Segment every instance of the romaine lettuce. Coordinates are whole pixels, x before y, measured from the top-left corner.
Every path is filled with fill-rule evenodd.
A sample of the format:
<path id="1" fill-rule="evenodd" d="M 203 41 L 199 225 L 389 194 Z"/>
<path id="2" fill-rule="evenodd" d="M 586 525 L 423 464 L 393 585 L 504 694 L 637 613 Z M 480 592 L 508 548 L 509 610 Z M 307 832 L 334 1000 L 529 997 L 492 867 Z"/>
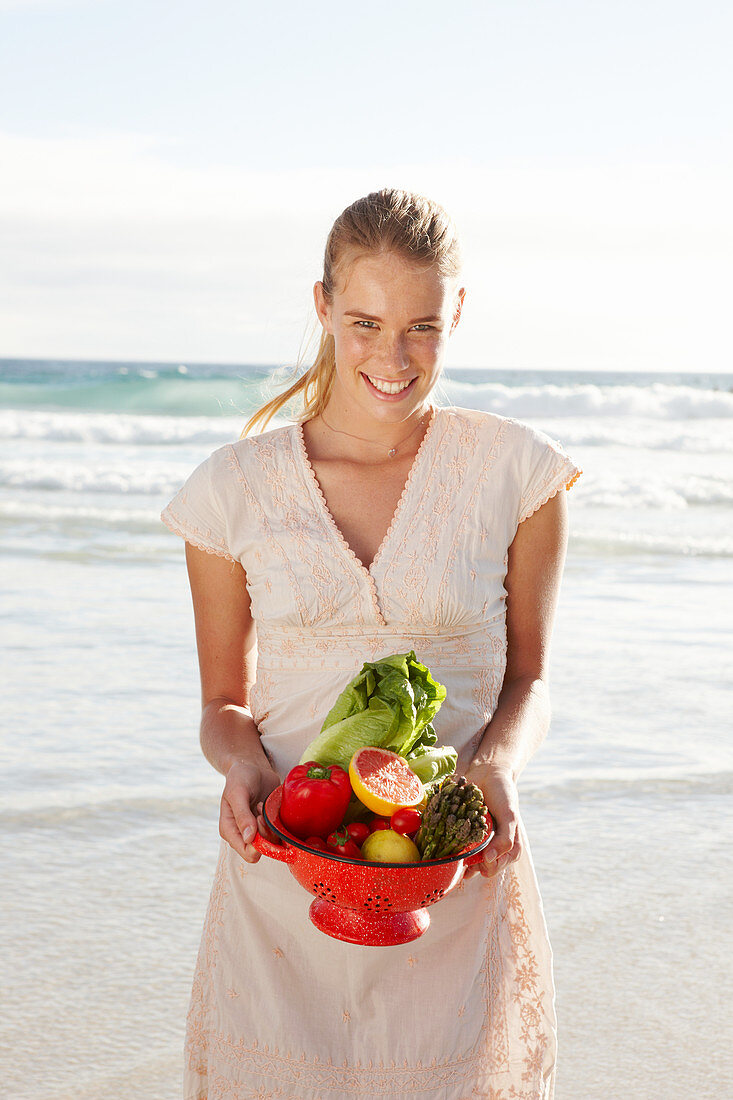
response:
<path id="1" fill-rule="evenodd" d="M 361 747 L 374 746 L 386 748 L 403 756 L 413 765 L 413 756 L 426 774 L 436 768 L 437 774 L 422 780 L 428 782 L 453 771 L 458 758 L 453 749 L 432 749 L 437 739 L 431 723 L 446 696 L 446 688 L 434 679 L 412 651 L 404 654 L 395 654 L 373 663 L 365 662 L 361 671 L 339 695 L 324 721 L 321 732 L 302 754 L 301 763 L 312 760 L 325 764 L 336 764 L 346 769 L 353 755 Z M 446 771 L 452 759 L 453 767 Z"/>

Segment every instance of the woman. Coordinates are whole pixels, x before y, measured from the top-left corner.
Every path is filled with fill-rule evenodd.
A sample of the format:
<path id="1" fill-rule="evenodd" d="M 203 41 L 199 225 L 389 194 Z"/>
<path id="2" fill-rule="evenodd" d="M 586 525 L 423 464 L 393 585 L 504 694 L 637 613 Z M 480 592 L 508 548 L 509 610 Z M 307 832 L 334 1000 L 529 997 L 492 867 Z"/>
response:
<path id="1" fill-rule="evenodd" d="M 458 243 L 451 221 L 435 203 L 402 191 L 382 190 L 354 203 L 338 217 L 327 242 L 323 278 L 313 290 L 323 335 L 315 364 L 296 385 L 253 418 L 260 425 L 295 396 L 305 405 L 299 422 L 222 447 L 197 468 L 162 516 L 185 539 L 202 681 L 201 744 L 209 762 L 226 777 L 219 824 L 223 841 L 194 981 L 187 1037 L 186 1098 L 192 1100 L 253 1096 L 321 1100 L 326 1097 L 547 1098 L 554 1094 L 555 1036 L 551 959 L 536 882 L 518 810 L 517 777 L 546 733 L 549 721 L 547 670 L 549 640 L 567 540 L 564 493 L 580 473 L 556 444 L 524 425 L 489 413 L 432 407 L 431 396 L 463 304 Z M 431 928 L 411 944 L 387 948 L 358 947 L 323 936 L 307 920 L 307 898 L 283 866 L 260 858 L 252 843 L 261 803 L 299 759 L 339 692 L 367 660 L 413 649 L 449 693 L 435 721 L 440 741 L 459 751 L 459 771 L 481 786 L 497 827 L 479 870 L 431 910 Z"/>

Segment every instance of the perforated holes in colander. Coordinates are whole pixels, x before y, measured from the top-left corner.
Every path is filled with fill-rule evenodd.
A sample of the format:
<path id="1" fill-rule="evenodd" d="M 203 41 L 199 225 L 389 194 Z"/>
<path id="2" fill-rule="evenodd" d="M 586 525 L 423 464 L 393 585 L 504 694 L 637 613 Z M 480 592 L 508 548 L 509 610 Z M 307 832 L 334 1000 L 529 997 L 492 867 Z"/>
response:
<path id="1" fill-rule="evenodd" d="M 426 894 L 420 904 L 421 907 L 429 905 L 443 897 L 445 892 L 443 889 L 435 889 Z"/>
<path id="2" fill-rule="evenodd" d="M 388 896 L 384 895 L 377 894 L 373 895 L 368 895 L 363 903 L 363 907 L 374 912 L 380 912 L 392 908 L 392 903 Z"/>
<path id="3" fill-rule="evenodd" d="M 314 882 L 312 889 L 314 894 L 321 897 L 330 902 L 336 902 L 336 895 L 328 884 L 321 882 Z"/>

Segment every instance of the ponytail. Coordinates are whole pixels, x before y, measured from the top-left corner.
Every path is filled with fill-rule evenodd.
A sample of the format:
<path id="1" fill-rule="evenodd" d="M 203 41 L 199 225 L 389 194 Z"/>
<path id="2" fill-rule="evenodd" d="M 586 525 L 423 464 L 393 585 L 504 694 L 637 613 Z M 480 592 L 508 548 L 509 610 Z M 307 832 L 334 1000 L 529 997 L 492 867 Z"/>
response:
<path id="1" fill-rule="evenodd" d="M 246 424 L 242 433 L 242 438 L 254 429 L 264 431 L 271 419 L 285 406 L 298 397 L 302 403 L 302 410 L 297 419 L 305 421 L 320 415 L 327 405 L 332 390 L 335 370 L 335 351 L 333 335 L 322 331 L 319 347 L 314 361 L 310 368 L 282 393 L 276 396 L 255 412 Z"/>

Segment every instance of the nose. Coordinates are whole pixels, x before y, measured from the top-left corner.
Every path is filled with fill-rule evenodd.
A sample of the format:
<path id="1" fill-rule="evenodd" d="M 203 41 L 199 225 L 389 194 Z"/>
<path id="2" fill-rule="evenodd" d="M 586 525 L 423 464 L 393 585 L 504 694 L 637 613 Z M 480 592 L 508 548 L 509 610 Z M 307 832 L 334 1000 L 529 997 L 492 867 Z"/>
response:
<path id="1" fill-rule="evenodd" d="M 381 350 L 380 362 L 383 364 L 383 369 L 393 372 L 401 372 L 407 370 L 409 366 L 409 358 L 404 338 L 400 335 L 395 334 L 393 337 L 385 337 Z"/>

